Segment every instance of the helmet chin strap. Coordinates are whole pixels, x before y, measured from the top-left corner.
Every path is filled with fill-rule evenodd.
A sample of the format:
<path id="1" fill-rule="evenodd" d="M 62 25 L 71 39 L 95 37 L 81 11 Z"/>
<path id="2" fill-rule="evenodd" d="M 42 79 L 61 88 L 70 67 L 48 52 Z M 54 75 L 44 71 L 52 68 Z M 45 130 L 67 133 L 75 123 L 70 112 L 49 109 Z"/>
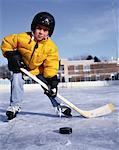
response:
<path id="1" fill-rule="evenodd" d="M 32 37 L 31 39 L 32 41 L 36 38 L 34 38 L 34 34 L 35 33 L 31 32 L 32 33 Z"/>

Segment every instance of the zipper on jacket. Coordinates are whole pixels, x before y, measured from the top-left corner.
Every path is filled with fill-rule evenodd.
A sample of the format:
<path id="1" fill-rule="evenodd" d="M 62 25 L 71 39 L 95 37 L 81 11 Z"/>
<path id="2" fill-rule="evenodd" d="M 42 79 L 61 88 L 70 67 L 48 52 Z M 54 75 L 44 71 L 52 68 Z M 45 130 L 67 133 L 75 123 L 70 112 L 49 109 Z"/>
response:
<path id="1" fill-rule="evenodd" d="M 32 53 L 30 59 L 28 66 L 28 69 L 30 64 L 30 63 L 32 59 L 33 55 L 35 51 L 38 47 L 38 43 L 37 41 L 35 45 Z"/>

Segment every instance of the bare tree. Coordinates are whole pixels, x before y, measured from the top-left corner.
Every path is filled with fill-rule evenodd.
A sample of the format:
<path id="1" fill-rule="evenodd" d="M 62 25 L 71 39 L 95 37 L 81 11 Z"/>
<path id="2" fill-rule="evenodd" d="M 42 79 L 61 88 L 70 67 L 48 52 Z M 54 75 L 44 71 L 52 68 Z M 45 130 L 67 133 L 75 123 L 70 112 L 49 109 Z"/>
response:
<path id="1" fill-rule="evenodd" d="M 2 65 L 4 66 L 0 66 L 0 78 L 6 79 L 4 78 L 10 79 L 11 77 L 11 72 L 9 70 L 7 65 Z"/>

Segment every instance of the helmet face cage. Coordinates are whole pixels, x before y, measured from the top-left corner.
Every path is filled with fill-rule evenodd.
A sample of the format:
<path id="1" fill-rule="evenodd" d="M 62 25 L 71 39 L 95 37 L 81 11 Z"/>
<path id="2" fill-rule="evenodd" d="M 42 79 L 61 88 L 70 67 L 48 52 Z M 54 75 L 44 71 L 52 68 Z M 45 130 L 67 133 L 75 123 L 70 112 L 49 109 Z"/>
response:
<path id="1" fill-rule="evenodd" d="M 33 19 L 32 23 L 31 24 L 31 30 L 34 32 L 37 26 L 42 25 L 48 28 L 49 30 L 49 36 L 51 36 L 54 30 L 55 25 L 55 21 L 54 17 L 50 14 L 46 12 L 41 12 L 37 14 L 36 15 Z"/>

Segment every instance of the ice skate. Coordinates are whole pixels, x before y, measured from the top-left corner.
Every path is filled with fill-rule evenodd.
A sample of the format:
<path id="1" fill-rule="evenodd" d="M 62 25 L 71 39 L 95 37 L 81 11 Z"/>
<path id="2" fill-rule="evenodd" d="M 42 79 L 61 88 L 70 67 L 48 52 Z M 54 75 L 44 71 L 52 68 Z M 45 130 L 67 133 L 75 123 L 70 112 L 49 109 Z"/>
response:
<path id="1" fill-rule="evenodd" d="M 6 117 L 7 115 L 8 120 L 10 120 L 16 117 L 17 114 L 21 111 L 21 107 L 19 106 L 9 106 L 6 112 Z"/>
<path id="2" fill-rule="evenodd" d="M 57 106 L 56 110 L 57 114 L 61 117 L 62 116 L 68 117 L 72 117 L 71 110 L 68 106 L 60 104 L 60 105 Z"/>

